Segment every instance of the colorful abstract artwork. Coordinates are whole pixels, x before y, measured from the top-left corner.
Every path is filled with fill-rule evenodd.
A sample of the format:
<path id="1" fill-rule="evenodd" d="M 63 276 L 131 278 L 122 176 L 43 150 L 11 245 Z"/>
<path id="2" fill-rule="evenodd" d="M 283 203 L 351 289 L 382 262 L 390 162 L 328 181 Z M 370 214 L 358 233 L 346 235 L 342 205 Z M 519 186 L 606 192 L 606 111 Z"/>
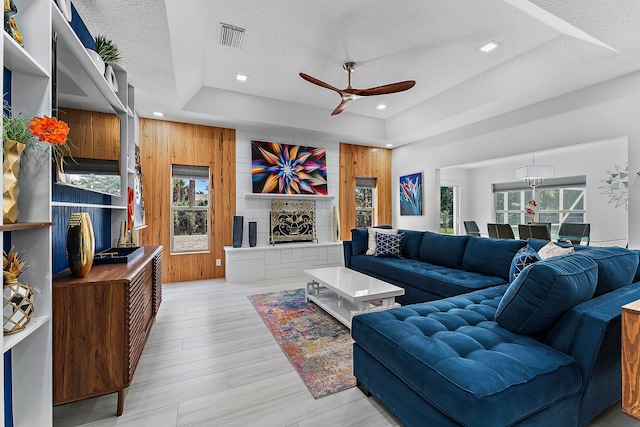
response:
<path id="1" fill-rule="evenodd" d="M 422 173 L 415 173 L 415 174 L 400 176 L 400 215 L 418 216 L 422 215 Z"/>
<path id="2" fill-rule="evenodd" d="M 316 148 L 270 142 L 252 141 L 251 147 L 252 155 L 252 193 L 301 194 L 327 195 L 326 149 Z"/>

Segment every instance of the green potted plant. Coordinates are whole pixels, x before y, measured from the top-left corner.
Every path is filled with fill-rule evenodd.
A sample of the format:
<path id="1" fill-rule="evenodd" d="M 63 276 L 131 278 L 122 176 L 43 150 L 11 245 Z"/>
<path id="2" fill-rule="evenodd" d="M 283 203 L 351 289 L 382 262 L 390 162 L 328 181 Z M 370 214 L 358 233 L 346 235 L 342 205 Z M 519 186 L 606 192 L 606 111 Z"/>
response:
<path id="1" fill-rule="evenodd" d="M 105 63 L 119 63 L 122 59 L 121 54 L 117 45 L 110 39 L 103 35 L 97 35 L 95 38 L 96 48 L 96 52 L 98 53 Z"/>

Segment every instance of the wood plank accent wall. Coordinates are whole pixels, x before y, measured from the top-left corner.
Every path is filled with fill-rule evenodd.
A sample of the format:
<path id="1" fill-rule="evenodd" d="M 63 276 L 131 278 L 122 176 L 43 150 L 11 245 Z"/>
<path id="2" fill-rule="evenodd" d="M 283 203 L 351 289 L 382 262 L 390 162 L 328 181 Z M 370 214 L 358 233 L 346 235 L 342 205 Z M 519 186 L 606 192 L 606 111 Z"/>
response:
<path id="1" fill-rule="evenodd" d="M 71 142 L 70 150 L 73 157 L 93 159 L 110 160 L 120 160 L 120 124 L 118 115 L 91 111 L 80 110 L 68 108 L 59 108 L 59 113 L 60 119 L 66 121 L 70 128 L 69 139 Z"/>
<path id="2" fill-rule="evenodd" d="M 225 277 L 223 247 L 231 245 L 232 218 L 235 212 L 236 180 L 235 159 L 236 141 L 235 130 L 205 126 L 147 119 L 140 119 L 140 144 L 145 216 L 147 227 L 140 230 L 140 240 L 142 245 L 160 245 L 164 247 L 163 282 L 176 282 Z M 210 219 L 210 252 L 193 254 L 171 254 L 171 164 L 206 166 L 210 167 L 210 206 L 212 207 Z M 216 259 L 221 259 L 221 266 L 216 267 Z"/>
<path id="3" fill-rule="evenodd" d="M 377 177 L 377 208 L 374 220 L 374 225 L 391 224 L 392 220 L 391 150 L 387 149 L 341 143 L 339 153 L 340 160 L 339 175 L 339 205 L 341 229 L 340 234 L 342 240 L 351 240 L 350 230 L 355 227 L 355 193 L 356 177 Z"/>

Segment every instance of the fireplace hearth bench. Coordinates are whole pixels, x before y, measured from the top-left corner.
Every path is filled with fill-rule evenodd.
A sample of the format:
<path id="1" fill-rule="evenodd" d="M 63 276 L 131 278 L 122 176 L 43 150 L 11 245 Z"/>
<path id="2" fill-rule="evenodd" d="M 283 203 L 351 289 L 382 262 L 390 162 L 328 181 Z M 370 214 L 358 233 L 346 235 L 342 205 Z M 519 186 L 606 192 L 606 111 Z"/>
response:
<path id="1" fill-rule="evenodd" d="M 473 275 L 462 281 L 460 272 L 483 274 L 472 269 L 510 268 L 504 261 L 513 248 L 498 240 L 465 236 L 446 236 L 433 233 L 404 230 L 405 235 L 422 236 L 424 240 L 403 242 L 403 259 L 381 258 L 353 253 L 354 242 L 345 242 L 345 261 L 367 256 L 368 261 L 347 265 L 366 274 L 369 266 L 379 279 L 382 271 L 395 278 L 389 282 L 405 288 L 413 300 L 398 308 L 355 316 L 351 324 L 354 342 L 354 374 L 362 390 L 375 396 L 407 426 L 540 426 L 583 426 L 621 398 L 621 363 L 620 359 L 621 305 L 640 299 L 640 277 L 637 252 L 615 247 L 577 248 L 575 253 L 544 259 L 526 267 L 512 283 L 508 283 L 508 273 L 491 275 L 494 279 L 504 277 L 503 283 L 487 284 L 486 279 Z M 530 239 L 526 242 L 510 240 L 511 244 L 538 250 L 547 242 Z M 420 260 L 429 250 L 432 261 L 440 259 L 450 264 L 457 259 L 457 266 L 445 266 Z M 448 292 L 443 277 L 455 277 Z M 412 276 L 397 274 L 403 263 Z M 419 295 L 428 295 L 426 302 L 414 301 Z M 417 281 L 404 286 L 400 281 L 408 278 Z M 459 282 L 472 282 L 477 277 L 479 283 L 461 286 Z M 362 237 L 362 230 L 354 230 L 354 238 Z M 453 295 L 438 299 L 439 294 L 446 292 Z M 419 280 L 420 272 L 433 272 Z M 408 290 L 410 285 L 420 291 Z M 418 262 L 425 264 L 420 271 Z"/>

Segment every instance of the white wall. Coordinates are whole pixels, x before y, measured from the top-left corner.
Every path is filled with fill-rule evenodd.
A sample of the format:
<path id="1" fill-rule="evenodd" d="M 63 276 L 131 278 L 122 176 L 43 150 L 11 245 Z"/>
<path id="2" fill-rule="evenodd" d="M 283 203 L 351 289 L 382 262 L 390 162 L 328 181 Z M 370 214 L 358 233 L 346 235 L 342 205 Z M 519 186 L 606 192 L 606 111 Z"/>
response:
<path id="1" fill-rule="evenodd" d="M 393 150 L 393 178 L 395 182 L 407 171 L 424 171 L 424 185 L 425 215 L 418 217 L 400 216 L 398 194 L 393 193 L 393 211 L 394 225 L 401 228 L 437 230 L 439 211 L 439 170 L 446 167 L 584 143 L 590 141 L 603 141 L 626 137 L 628 141 L 629 187 L 628 238 L 630 247 L 640 247 L 640 182 L 636 173 L 640 168 L 640 121 L 638 110 L 640 103 L 640 71 L 543 102 Z M 605 171 L 614 165 L 597 162 L 597 170 Z"/>
<path id="2" fill-rule="evenodd" d="M 236 134 L 236 215 L 244 216 L 244 226 L 243 247 L 248 247 L 248 222 L 253 221 L 257 222 L 258 237 L 256 246 L 269 246 L 269 215 L 271 203 L 271 199 L 257 199 L 245 198 L 245 194 L 252 194 L 251 165 L 251 140 L 269 141 L 321 148 L 326 148 L 328 195 L 334 197 L 330 199 L 316 199 L 316 210 L 317 238 L 320 243 L 332 242 L 331 230 L 332 206 L 338 204 L 339 149 L 339 141 L 320 140 L 316 138 L 297 134 L 285 134 L 269 132 L 260 132 L 237 129 Z"/>

